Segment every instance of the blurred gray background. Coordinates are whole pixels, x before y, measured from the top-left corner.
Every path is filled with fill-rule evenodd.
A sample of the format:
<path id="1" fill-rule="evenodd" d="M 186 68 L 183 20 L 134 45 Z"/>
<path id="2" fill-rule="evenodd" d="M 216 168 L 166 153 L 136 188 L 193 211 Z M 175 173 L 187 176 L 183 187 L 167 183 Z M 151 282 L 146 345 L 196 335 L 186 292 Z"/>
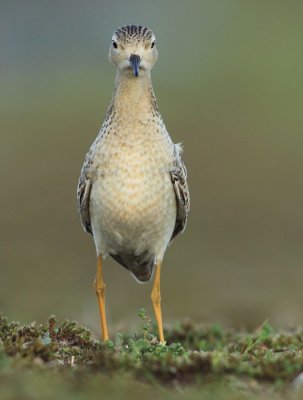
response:
<path id="1" fill-rule="evenodd" d="M 191 196 L 191 212 L 187 230 L 168 249 L 164 262 L 162 278 L 162 296 L 165 325 L 186 317 L 203 324 L 216 322 L 237 327 L 254 327 L 267 319 L 277 327 L 303 323 L 303 268 L 302 264 L 303 202 L 302 172 L 303 168 L 302 107 L 303 72 L 302 29 L 303 2 L 222 1 L 113 1 L 8 1 L 0 0 L 0 140 L 1 149 L 0 308 L 8 317 L 25 322 L 31 320 L 44 321 L 53 312 L 60 318 L 77 319 L 98 333 L 99 319 L 96 301 L 92 286 L 96 265 L 94 244 L 91 237 L 83 232 L 76 208 L 76 185 L 85 154 L 99 130 L 112 94 L 115 71 L 106 58 L 115 27 L 131 23 L 144 24 L 152 28 L 157 37 L 159 60 L 153 71 L 153 82 L 160 109 L 173 140 L 184 144 Z M 109 259 L 104 266 L 107 286 L 107 310 L 111 330 L 132 330 L 138 323 L 137 311 L 142 306 L 152 315 L 150 299 L 151 284 L 139 285 L 124 268 Z"/>

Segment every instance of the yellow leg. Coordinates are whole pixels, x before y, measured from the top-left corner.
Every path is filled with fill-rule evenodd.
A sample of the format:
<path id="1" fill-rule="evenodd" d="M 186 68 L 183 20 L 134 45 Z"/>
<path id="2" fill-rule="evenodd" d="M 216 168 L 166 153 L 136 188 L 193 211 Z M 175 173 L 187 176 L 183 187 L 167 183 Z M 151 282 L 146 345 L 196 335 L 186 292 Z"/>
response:
<path id="1" fill-rule="evenodd" d="M 165 343 L 164 339 L 163 330 L 162 319 L 161 302 L 160 285 L 160 281 L 161 263 L 157 263 L 156 265 L 156 269 L 155 274 L 154 283 L 151 295 L 152 303 L 153 303 L 154 311 L 158 328 L 159 337 L 160 343 Z"/>
<path id="2" fill-rule="evenodd" d="M 101 324 L 101 328 L 103 341 L 109 340 L 107 325 L 105 310 L 105 288 L 106 286 L 103 280 L 102 273 L 102 259 L 100 255 L 99 255 L 97 259 L 97 268 L 96 277 L 94 283 L 94 285 L 97 297 L 99 308 Z"/>

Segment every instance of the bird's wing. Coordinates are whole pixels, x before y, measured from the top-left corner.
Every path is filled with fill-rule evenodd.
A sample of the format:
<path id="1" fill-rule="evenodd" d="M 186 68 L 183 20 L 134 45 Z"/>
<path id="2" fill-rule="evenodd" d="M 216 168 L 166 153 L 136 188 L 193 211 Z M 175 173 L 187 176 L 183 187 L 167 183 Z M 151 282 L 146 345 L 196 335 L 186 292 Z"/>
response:
<path id="1" fill-rule="evenodd" d="M 84 163 L 80 176 L 77 191 L 78 210 L 81 219 L 82 225 L 85 231 L 92 234 L 92 231 L 90 218 L 89 205 L 91 186 L 92 185 L 91 180 L 87 177 L 85 165 Z"/>
<path id="2" fill-rule="evenodd" d="M 182 150 L 181 146 L 177 143 L 174 150 L 174 166 L 171 172 L 171 178 L 175 192 L 176 196 L 177 209 L 176 222 L 174 230 L 171 238 L 171 242 L 181 231 L 182 233 L 185 229 L 190 207 L 190 200 L 188 187 L 187 182 L 187 173 L 186 168 L 184 162 L 182 158 Z"/>
<path id="3" fill-rule="evenodd" d="M 93 234 L 91 224 L 90 213 L 89 209 L 90 199 L 90 194 L 92 186 L 94 179 L 93 180 L 94 172 L 93 161 L 96 149 L 98 149 L 98 144 L 104 135 L 106 131 L 103 127 L 108 123 L 106 118 L 94 142 L 91 146 L 88 152 L 85 157 L 84 163 L 82 167 L 79 179 L 77 190 L 77 196 L 78 210 L 84 230 L 89 233 Z"/>

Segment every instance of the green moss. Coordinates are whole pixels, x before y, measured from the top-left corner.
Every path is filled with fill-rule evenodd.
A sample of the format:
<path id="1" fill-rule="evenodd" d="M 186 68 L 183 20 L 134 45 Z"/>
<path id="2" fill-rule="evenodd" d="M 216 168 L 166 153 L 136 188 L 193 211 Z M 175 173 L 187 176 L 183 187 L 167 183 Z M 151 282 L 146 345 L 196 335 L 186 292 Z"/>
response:
<path id="1" fill-rule="evenodd" d="M 10 322 L 4 317 L 0 315 L 0 372 L 12 368 L 16 369 L 32 367 L 47 368 L 55 373 L 63 369 L 79 376 L 100 374 L 106 377 L 129 375 L 136 380 L 165 386 L 194 384 L 198 381 L 220 381 L 232 378 L 239 381 L 252 380 L 261 384 L 265 382 L 274 383 L 275 390 L 283 390 L 303 369 L 303 333 L 301 329 L 285 332 L 276 332 L 266 321 L 253 333 L 242 333 L 226 330 L 217 325 L 206 327 L 198 327 L 188 323 L 179 323 L 166 331 L 167 345 L 160 344 L 154 335 L 150 319 L 142 309 L 139 314 L 143 324 L 141 333 L 132 335 L 116 334 L 114 340 L 103 343 L 94 339 L 88 329 L 74 322 L 65 321 L 58 323 L 53 315 L 45 325 L 28 324 L 23 326 L 16 322 Z"/>

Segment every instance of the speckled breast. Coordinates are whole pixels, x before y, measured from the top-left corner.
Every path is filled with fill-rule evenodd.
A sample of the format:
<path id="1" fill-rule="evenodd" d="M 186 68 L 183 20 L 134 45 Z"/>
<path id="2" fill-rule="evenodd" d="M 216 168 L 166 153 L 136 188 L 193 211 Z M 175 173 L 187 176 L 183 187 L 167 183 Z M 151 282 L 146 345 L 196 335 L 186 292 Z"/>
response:
<path id="1" fill-rule="evenodd" d="M 98 155 L 95 159 L 97 164 L 95 169 L 96 173 L 93 183 L 90 202 L 90 210 L 93 230 L 97 249 L 103 254 L 118 251 L 126 247 L 130 248 L 137 253 L 144 251 L 153 252 L 156 256 L 164 252 L 169 242 L 174 228 L 176 217 L 176 203 L 174 190 L 171 182 L 170 171 L 172 167 L 173 153 L 173 145 L 168 135 L 166 136 L 156 130 L 153 134 L 132 131 L 104 136 L 96 148 Z"/>

